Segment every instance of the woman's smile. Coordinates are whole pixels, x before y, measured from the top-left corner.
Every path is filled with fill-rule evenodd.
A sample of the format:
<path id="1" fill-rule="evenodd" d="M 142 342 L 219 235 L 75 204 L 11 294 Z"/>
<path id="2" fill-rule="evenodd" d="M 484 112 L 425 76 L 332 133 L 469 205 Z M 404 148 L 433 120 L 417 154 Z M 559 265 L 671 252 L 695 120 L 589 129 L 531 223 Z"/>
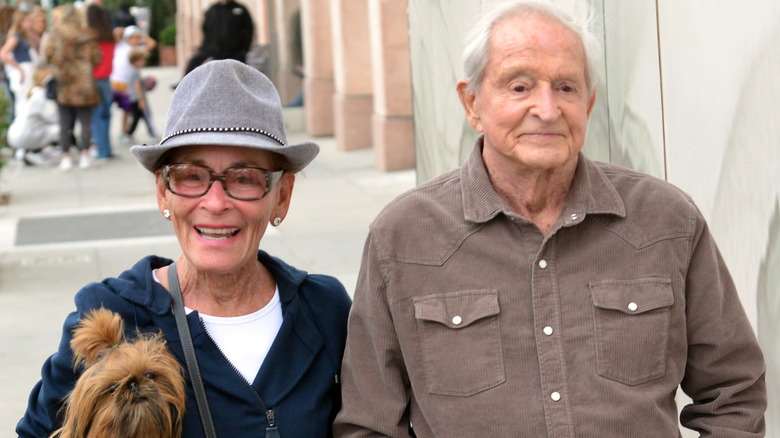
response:
<path id="1" fill-rule="evenodd" d="M 240 232 L 240 228 L 232 227 L 221 227 L 219 228 L 203 226 L 194 226 L 195 229 L 199 235 L 205 239 L 212 240 L 225 240 L 231 238 L 235 236 Z"/>

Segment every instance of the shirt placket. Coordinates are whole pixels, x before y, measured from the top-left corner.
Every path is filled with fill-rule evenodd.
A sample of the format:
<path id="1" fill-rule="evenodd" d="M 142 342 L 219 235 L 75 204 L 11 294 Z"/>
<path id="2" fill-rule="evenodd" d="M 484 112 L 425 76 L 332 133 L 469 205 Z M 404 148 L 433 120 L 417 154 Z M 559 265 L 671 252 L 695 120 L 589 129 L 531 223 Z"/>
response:
<path id="1" fill-rule="evenodd" d="M 554 246 L 555 238 L 554 236 L 544 242 L 535 260 L 532 272 L 532 289 L 535 337 L 541 377 L 542 393 L 546 425 L 549 437 L 574 437 L 566 383 L 566 370 L 561 333 L 560 298 L 555 274 L 557 270 Z"/>

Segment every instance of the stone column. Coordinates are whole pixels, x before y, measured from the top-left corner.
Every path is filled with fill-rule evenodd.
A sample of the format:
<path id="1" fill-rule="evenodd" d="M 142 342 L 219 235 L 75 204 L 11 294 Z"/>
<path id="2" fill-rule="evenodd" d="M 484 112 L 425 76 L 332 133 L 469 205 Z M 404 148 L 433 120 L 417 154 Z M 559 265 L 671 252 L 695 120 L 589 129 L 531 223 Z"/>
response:
<path id="1" fill-rule="evenodd" d="M 308 134 L 312 136 L 328 136 L 333 135 L 334 129 L 333 106 L 334 82 L 333 56 L 331 32 L 330 0 L 302 0 L 301 7 L 301 20 L 303 41 L 305 125 Z"/>
<path id="2" fill-rule="evenodd" d="M 338 150 L 349 150 L 370 147 L 372 139 L 371 132 L 371 117 L 373 110 L 371 54 L 368 12 L 368 0 L 331 0 L 331 7 L 335 87 L 334 106 L 334 135 Z"/>
<path id="3" fill-rule="evenodd" d="M 277 50 L 277 62 L 274 68 L 276 72 L 276 84 L 283 106 L 289 103 L 302 91 L 302 82 L 300 69 L 303 65 L 300 8 L 300 0 L 274 0 L 274 23 L 272 27 L 275 32 L 275 42 Z"/>
<path id="4" fill-rule="evenodd" d="M 371 45 L 373 72 L 373 87 L 374 103 L 373 107 L 372 134 L 377 170 L 389 171 L 413 168 L 415 163 L 413 119 L 407 8 L 407 0 L 369 0 L 369 20 L 371 32 Z"/>
<path id="5" fill-rule="evenodd" d="M 176 17 L 177 21 L 177 62 L 183 74 L 183 72 L 191 56 L 196 52 L 202 41 L 202 27 L 205 10 L 211 2 L 198 0 L 194 1 L 178 0 Z"/>
<path id="6" fill-rule="evenodd" d="M 270 24 L 272 19 L 269 12 L 272 6 L 271 1 L 273 0 L 247 0 L 242 2 L 250 12 L 254 25 L 254 37 L 253 44 L 271 44 L 273 28 Z"/>

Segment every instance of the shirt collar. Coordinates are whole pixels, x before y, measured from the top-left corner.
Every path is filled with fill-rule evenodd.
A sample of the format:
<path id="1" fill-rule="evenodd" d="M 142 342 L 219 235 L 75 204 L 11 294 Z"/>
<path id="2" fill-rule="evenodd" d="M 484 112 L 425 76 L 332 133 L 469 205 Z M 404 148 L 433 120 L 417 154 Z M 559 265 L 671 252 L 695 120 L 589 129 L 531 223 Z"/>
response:
<path id="1" fill-rule="evenodd" d="M 580 152 L 577 167 L 570 192 L 563 212 L 567 225 L 571 222 L 579 222 L 588 214 L 611 214 L 623 217 L 625 213 L 625 206 L 619 194 L 612 183 L 597 163 L 589 159 Z M 504 203 L 492 185 L 482 158 L 483 137 L 480 136 L 465 163 L 460 170 L 463 199 L 464 218 L 468 221 L 479 223 L 486 222 L 505 210 Z"/>
<path id="2" fill-rule="evenodd" d="M 463 200 L 464 217 L 468 221 L 476 223 L 487 222 L 504 210 L 503 202 L 491 184 L 482 156 L 483 137 L 480 136 L 460 171 L 461 176 L 460 181 Z"/>

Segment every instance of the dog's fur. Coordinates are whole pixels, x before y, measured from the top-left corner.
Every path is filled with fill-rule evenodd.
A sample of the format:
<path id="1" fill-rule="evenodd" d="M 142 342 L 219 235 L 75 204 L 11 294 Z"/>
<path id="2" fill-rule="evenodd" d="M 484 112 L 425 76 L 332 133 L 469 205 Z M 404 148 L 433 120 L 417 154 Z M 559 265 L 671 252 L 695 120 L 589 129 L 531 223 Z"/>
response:
<path id="1" fill-rule="evenodd" d="M 186 394 L 181 366 L 168 350 L 161 334 L 140 334 L 131 342 L 124 339 L 124 326 L 122 318 L 117 314 L 103 308 L 89 312 L 77 326 L 70 344 L 74 354 L 74 368 L 86 367 L 66 400 L 63 425 L 51 437 L 64 438 L 172 438 L 181 436 Z"/>

